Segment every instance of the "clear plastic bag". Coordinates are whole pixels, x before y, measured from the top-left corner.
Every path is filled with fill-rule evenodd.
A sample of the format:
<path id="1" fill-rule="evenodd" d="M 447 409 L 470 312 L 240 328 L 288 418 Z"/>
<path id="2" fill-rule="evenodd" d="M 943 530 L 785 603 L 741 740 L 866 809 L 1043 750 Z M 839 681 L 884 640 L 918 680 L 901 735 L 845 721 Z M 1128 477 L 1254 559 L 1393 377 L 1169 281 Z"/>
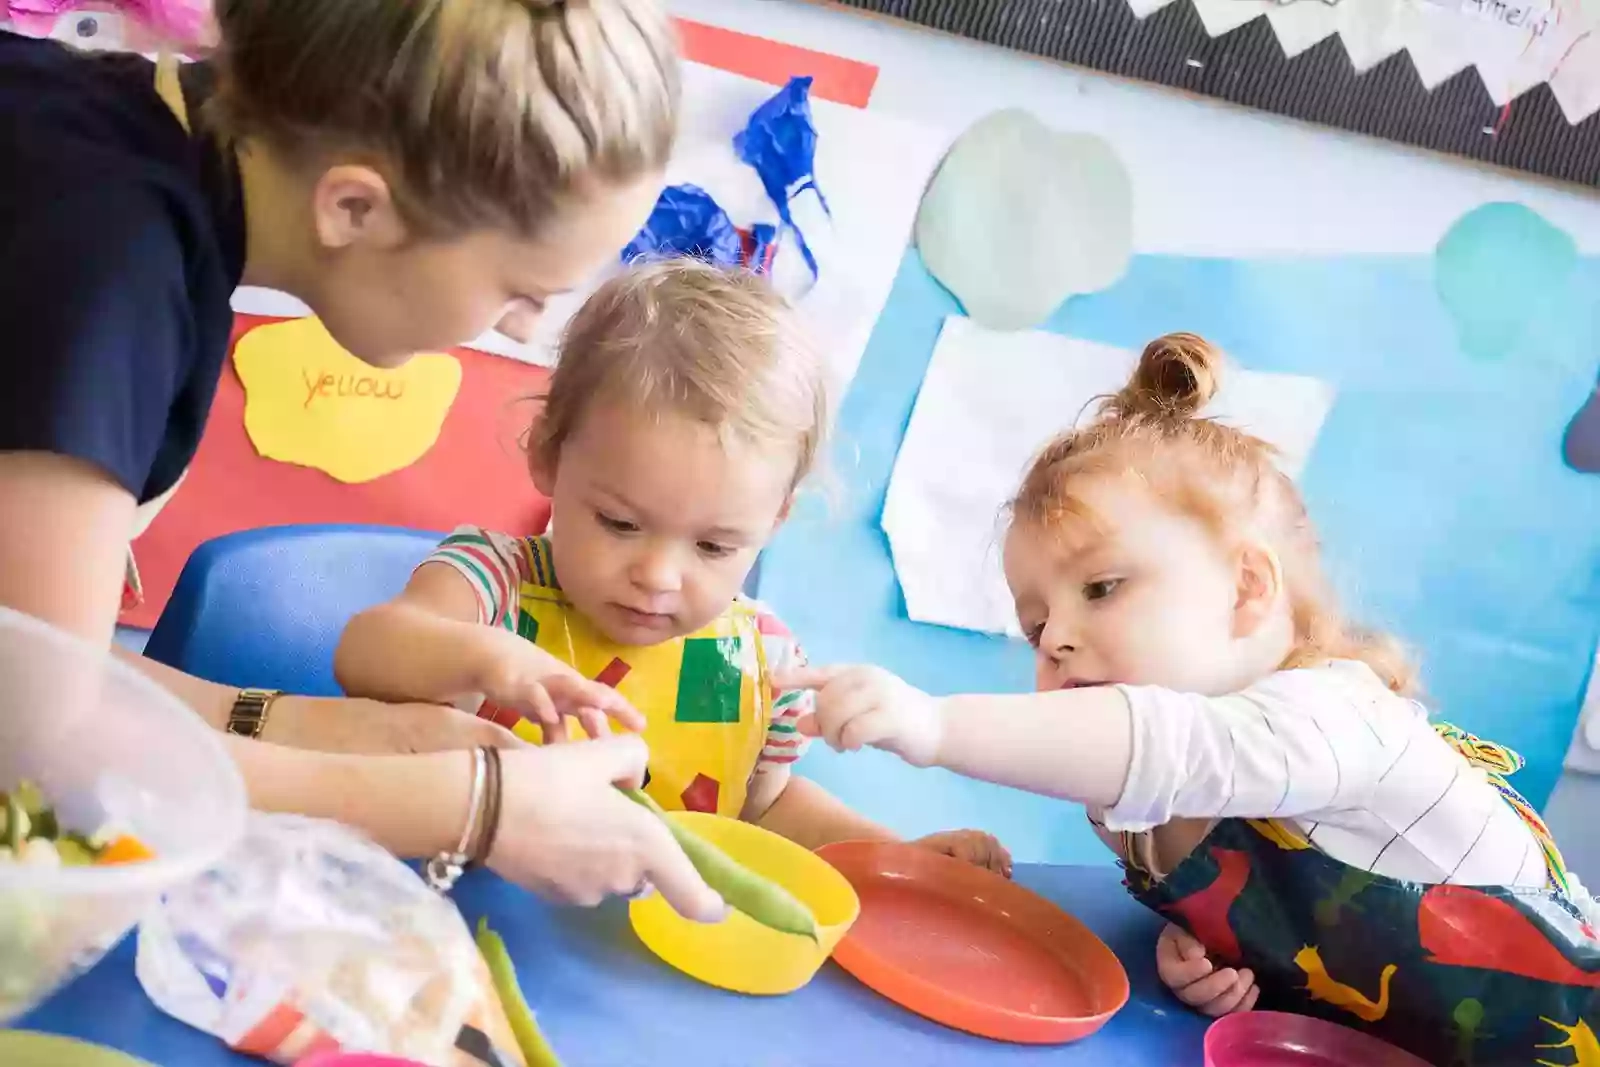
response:
<path id="1" fill-rule="evenodd" d="M 436 1067 L 522 1067 L 524 1063 L 471 934 L 457 909 L 391 855 L 347 826 L 295 816 L 252 814 L 242 845 L 218 868 L 168 894 L 140 927 L 136 974 L 158 1008 L 240 1051 L 289 1065 L 313 1053 L 337 1049 L 399 1056 Z"/>

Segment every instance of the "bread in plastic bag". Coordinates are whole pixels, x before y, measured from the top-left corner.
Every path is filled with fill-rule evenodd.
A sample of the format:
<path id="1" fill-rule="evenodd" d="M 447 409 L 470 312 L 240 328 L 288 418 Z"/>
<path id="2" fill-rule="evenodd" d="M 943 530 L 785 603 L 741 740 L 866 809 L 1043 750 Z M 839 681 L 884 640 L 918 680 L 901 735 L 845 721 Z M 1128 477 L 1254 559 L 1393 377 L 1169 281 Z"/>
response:
<path id="1" fill-rule="evenodd" d="M 289 815 L 251 814 L 243 842 L 221 866 L 167 895 L 140 927 L 136 974 L 146 992 L 161 1010 L 243 1052 L 288 1065 L 316 1052 L 337 1050 L 381 1053 L 439 1067 L 526 1067 L 473 938 L 458 909 L 391 854 L 350 828 L 330 822 Z"/>

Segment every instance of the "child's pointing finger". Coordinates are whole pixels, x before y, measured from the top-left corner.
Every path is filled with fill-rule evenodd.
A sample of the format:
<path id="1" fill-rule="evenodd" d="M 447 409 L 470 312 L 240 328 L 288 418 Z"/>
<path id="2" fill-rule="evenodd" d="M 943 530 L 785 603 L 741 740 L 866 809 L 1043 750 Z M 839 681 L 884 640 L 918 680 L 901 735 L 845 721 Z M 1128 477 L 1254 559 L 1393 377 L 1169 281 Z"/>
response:
<path id="1" fill-rule="evenodd" d="M 837 666 L 825 667 L 805 666 L 774 672 L 772 679 L 773 684 L 779 691 L 810 690 L 822 689 L 840 675 L 846 668 Z"/>

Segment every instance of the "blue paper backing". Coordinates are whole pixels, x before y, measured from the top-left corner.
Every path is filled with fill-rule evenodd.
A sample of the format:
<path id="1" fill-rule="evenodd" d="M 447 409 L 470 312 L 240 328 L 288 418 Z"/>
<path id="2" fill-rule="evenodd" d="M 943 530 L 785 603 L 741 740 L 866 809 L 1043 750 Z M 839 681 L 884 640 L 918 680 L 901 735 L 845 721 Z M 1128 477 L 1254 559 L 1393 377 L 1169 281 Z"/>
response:
<path id="1" fill-rule="evenodd" d="M 1253 369 L 1312 374 L 1334 383 L 1339 393 L 1301 481 L 1350 615 L 1393 630 L 1420 652 L 1431 703 L 1451 721 L 1522 751 L 1530 764 L 1512 782 L 1541 806 L 1560 774 L 1600 631 L 1600 477 L 1575 473 L 1561 462 L 1561 433 L 1593 389 L 1600 366 L 1600 258 L 1583 258 L 1561 291 L 1548 293 L 1519 345 L 1500 362 L 1465 357 L 1435 290 L 1432 259 L 1355 257 L 1251 260 L 1138 255 L 1113 289 L 1068 301 L 1044 328 L 1134 350 L 1169 329 L 1199 331 Z M 944 317 L 960 309 L 910 252 L 842 407 L 834 454 L 836 491 L 806 499 L 764 556 L 759 594 L 786 618 L 816 662 L 877 661 L 933 692 L 1025 690 L 1031 682 L 1030 651 L 1004 639 L 908 622 L 879 519 L 893 463 Z M 931 771 L 914 771 L 878 753 L 842 757 L 813 746 L 802 771 L 903 834 L 977 825 L 998 833 L 1022 861 L 1110 862 L 1077 807 Z"/>

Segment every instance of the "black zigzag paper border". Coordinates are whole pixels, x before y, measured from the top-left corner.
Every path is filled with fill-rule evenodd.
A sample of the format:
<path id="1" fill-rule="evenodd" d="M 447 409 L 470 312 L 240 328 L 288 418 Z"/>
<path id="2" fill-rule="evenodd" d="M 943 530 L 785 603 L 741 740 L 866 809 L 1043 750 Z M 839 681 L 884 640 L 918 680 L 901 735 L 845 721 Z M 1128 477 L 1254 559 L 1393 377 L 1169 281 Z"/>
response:
<path id="1" fill-rule="evenodd" d="M 1125 0 L 833 0 L 839 4 L 915 23 L 929 28 L 1113 74 L 1161 84 L 1288 116 L 1574 183 L 1600 187 L 1600 111 L 1575 125 L 1569 123 L 1548 86 L 1542 83 L 1514 100 L 1506 122 L 1470 65 L 1430 91 L 1424 88 L 1408 54 L 1403 49 L 1364 73 L 1356 73 L 1336 33 L 1293 58 L 1286 57 L 1268 21 L 1261 17 L 1220 36 L 1211 38 L 1189 0 L 1175 0 L 1140 21 Z"/>

